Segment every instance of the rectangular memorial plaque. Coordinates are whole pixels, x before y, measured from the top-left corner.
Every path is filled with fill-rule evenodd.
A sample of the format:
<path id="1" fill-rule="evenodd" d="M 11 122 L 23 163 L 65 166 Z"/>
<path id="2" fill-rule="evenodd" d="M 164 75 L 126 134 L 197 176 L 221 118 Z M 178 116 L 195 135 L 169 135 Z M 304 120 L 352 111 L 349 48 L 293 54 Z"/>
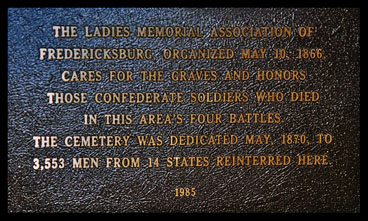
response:
<path id="1" fill-rule="evenodd" d="M 360 212 L 360 9 L 329 8 L 200 8 L 8 8 L 8 212 L 255 212 Z"/>

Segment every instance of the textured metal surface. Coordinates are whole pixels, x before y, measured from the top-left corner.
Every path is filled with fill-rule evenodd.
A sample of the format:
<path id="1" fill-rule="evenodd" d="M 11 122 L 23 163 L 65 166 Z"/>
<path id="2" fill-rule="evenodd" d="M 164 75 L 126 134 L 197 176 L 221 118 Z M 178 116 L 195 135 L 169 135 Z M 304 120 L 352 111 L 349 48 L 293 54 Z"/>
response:
<path id="1" fill-rule="evenodd" d="M 360 30 L 359 9 L 243 9 L 239 8 L 193 9 L 88 9 L 9 9 L 8 14 L 8 212 L 360 212 Z M 333 143 L 326 145 L 314 143 L 308 147 L 297 145 L 249 145 L 190 147 L 171 147 L 167 145 L 160 147 L 140 147 L 136 145 L 125 147 L 68 148 L 62 147 L 43 149 L 34 149 L 32 137 L 36 135 L 55 135 L 62 137 L 73 135 L 162 135 L 166 137 L 173 134 L 237 134 L 243 139 L 245 133 L 270 133 L 278 137 L 284 132 L 313 134 L 329 132 L 334 135 Z M 298 166 L 294 164 L 288 166 L 218 167 L 214 166 L 199 168 L 140 168 L 118 169 L 107 168 L 89 169 L 71 169 L 70 159 L 74 157 L 106 157 L 139 156 L 143 159 L 150 157 L 185 156 L 196 155 L 214 157 L 218 155 L 270 155 L 277 154 L 295 156 L 302 154 L 328 154 L 332 166 Z M 259 69 L 283 69 L 307 70 L 307 78 L 304 82 L 281 81 L 259 83 L 253 79 L 243 82 L 156 82 L 110 83 L 106 80 L 95 82 L 63 83 L 60 78 L 61 70 L 197 70 L 217 70 L 219 74 L 227 70 L 248 70 L 252 73 Z M 249 102 L 244 104 L 172 104 L 98 105 L 92 102 L 80 105 L 48 105 L 46 93 L 51 92 L 87 92 L 148 91 L 152 92 L 179 91 L 186 93 L 201 91 L 249 91 Z M 150 113 L 205 113 L 280 112 L 285 123 L 264 125 L 254 124 L 236 124 L 202 125 L 195 124 L 169 125 L 83 126 L 82 115 L 86 113 L 131 113 L 135 115 Z M 258 60 L 202 61 L 175 61 L 165 60 L 159 55 L 163 48 L 232 48 L 236 50 L 247 47 L 284 48 L 290 52 L 299 47 L 322 48 L 326 54 L 327 60 L 294 60 L 280 62 L 273 59 Z M 55 39 L 52 35 L 52 25 L 75 25 L 79 27 L 104 25 L 143 26 L 200 26 L 205 34 L 202 39 L 172 38 L 97 38 Z M 66 48 L 81 47 L 104 47 L 108 48 L 151 47 L 154 51 L 158 61 L 40 61 L 38 49 L 42 47 Z M 236 26 L 313 26 L 318 28 L 314 37 L 306 39 L 297 38 L 227 39 L 209 38 L 209 30 L 215 26 Z M 283 91 L 319 90 L 321 97 L 317 103 L 257 103 L 253 93 L 260 90 Z M 34 157 L 64 157 L 69 163 L 65 169 L 38 171 L 32 168 Z M 175 187 L 195 187 L 198 192 L 195 198 L 175 198 Z"/>

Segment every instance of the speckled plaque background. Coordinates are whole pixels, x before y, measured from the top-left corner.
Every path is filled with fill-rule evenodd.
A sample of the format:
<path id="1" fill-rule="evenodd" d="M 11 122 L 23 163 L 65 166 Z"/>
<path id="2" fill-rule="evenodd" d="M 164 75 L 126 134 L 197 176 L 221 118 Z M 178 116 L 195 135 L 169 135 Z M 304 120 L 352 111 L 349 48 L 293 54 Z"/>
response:
<path id="1" fill-rule="evenodd" d="M 124 8 L 120 9 L 12 8 L 8 10 L 8 212 L 15 212 L 360 212 L 360 9 L 310 9 L 226 8 L 202 9 L 190 8 L 148 9 Z M 100 82 L 63 82 L 60 77 L 63 70 L 164 70 L 167 79 L 171 70 L 216 70 L 222 79 L 226 70 L 248 70 L 251 74 L 251 79 L 247 81 L 174 82 L 169 80 L 162 82 L 110 82 L 105 78 Z M 203 38 L 136 38 L 133 33 L 129 38 L 54 38 L 52 25 L 75 25 L 81 30 L 86 26 L 118 25 L 131 27 L 133 31 L 139 26 L 201 26 Z M 87 104 L 49 105 L 46 93 L 51 92 L 88 92 L 91 96 L 97 92 L 184 92 L 185 104 L 97 104 L 92 101 Z M 162 135 L 165 143 L 160 147 L 142 147 L 133 143 L 126 147 L 106 147 L 70 148 L 60 145 L 54 148 L 34 148 L 33 136 L 46 136 L 55 135 L 61 138 L 72 135 Z M 116 60 L 48 61 L 39 59 L 39 48 L 76 48 L 151 48 L 158 60 L 154 61 L 141 60 L 123 61 Z M 285 48 L 292 59 L 286 61 L 271 58 L 243 60 L 238 56 L 231 60 L 165 60 L 162 56 L 163 48 L 231 48 L 238 52 L 241 48 Z M 217 167 L 214 161 L 218 155 L 288 155 L 295 159 L 299 154 L 314 155 L 328 155 L 329 166 L 300 166 L 294 162 L 286 166 L 263 166 Z M 316 27 L 316 31 L 311 38 L 299 38 L 293 31 L 293 38 L 209 38 L 211 28 L 221 26 L 287 26 L 296 29 L 302 26 Z M 242 141 L 245 134 L 272 134 L 275 145 L 246 145 L 240 142 L 235 145 L 191 146 L 167 146 L 169 135 L 224 134 L 237 134 Z M 283 120 L 281 124 L 232 124 L 226 123 L 209 125 L 189 124 L 188 115 L 192 113 L 244 113 L 280 112 Z M 141 157 L 143 165 L 139 168 L 108 168 L 72 169 L 72 157 L 125 157 Z M 190 104 L 188 93 L 202 91 L 206 92 L 223 91 L 249 91 L 249 103 L 228 103 Z M 301 102 L 257 103 L 254 94 L 258 91 L 280 91 L 286 94 L 292 91 L 317 91 L 321 94 L 318 102 Z M 270 69 L 306 70 L 307 76 L 305 81 L 255 81 L 255 71 Z M 108 113 L 134 113 L 132 125 L 83 125 L 83 116 L 87 113 L 97 113 L 101 116 Z M 185 123 L 176 125 L 141 125 L 136 122 L 142 113 L 183 113 Z M 207 156 L 212 160 L 209 167 L 167 168 L 164 161 L 169 156 Z M 65 158 L 65 169 L 33 170 L 34 158 L 48 158 Z M 307 134 L 311 145 L 280 145 L 281 134 Z M 322 48 L 326 59 L 296 59 L 298 48 Z M 175 189 L 183 187 L 196 188 L 196 197 L 175 197 Z M 333 134 L 333 141 L 329 144 L 319 144 L 315 135 L 320 133 Z M 146 167 L 148 157 L 157 157 L 163 160 L 158 168 Z"/>

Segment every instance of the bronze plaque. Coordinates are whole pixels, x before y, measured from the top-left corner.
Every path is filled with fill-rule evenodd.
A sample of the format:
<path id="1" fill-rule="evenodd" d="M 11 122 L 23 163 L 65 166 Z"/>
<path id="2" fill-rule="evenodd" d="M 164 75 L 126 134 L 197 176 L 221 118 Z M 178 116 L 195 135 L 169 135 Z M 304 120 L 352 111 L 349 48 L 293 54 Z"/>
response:
<path id="1" fill-rule="evenodd" d="M 8 212 L 106 212 L 111 213 L 136 212 L 360 212 L 360 9 L 346 8 L 108 8 L 8 8 Z"/>

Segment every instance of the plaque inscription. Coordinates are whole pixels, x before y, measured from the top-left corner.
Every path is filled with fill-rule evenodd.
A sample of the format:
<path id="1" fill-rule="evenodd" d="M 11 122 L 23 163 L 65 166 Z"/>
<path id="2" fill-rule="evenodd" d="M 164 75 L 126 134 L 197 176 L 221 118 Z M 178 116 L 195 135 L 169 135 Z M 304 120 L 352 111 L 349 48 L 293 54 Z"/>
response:
<path id="1" fill-rule="evenodd" d="M 360 9 L 211 8 L 207 9 L 179 8 L 159 9 L 133 8 L 125 9 L 65 8 L 61 9 L 11 8 L 8 12 L 8 212 L 360 212 Z"/>

